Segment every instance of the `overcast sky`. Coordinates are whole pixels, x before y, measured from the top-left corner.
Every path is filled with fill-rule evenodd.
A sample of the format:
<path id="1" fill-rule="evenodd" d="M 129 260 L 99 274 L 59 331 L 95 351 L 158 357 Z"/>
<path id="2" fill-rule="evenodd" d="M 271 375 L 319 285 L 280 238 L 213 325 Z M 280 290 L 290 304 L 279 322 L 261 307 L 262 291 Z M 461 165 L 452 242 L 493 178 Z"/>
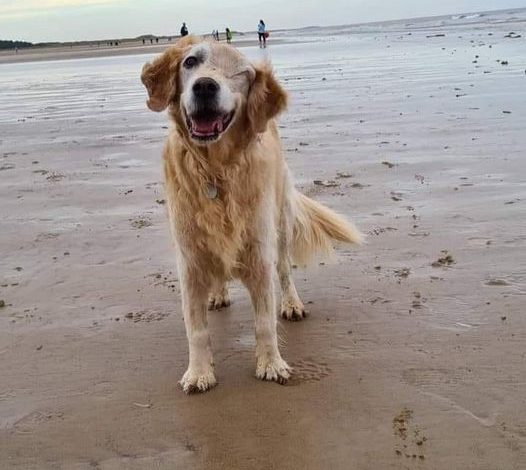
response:
<path id="1" fill-rule="evenodd" d="M 264 19 L 269 29 L 318 25 L 346 24 L 371 21 L 507 8 L 526 7 L 526 0 L 270 0 L 266 1 L 258 0 L 0 0 L 0 39 L 17 39 L 35 42 L 134 37 L 142 34 L 173 35 L 179 30 L 182 21 L 186 21 L 191 32 L 202 33 L 227 26 L 236 30 L 254 30 L 260 17 Z"/>

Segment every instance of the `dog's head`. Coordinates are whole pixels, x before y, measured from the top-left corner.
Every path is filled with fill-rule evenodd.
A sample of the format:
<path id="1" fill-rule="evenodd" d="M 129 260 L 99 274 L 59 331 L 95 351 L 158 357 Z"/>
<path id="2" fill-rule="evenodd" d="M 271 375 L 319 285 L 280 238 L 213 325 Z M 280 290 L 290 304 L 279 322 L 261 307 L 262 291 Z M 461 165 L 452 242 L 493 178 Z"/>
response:
<path id="1" fill-rule="evenodd" d="M 268 122 L 286 107 L 287 98 L 286 94 L 274 77 L 268 65 L 253 65 L 233 47 L 215 42 L 200 41 L 192 37 L 186 37 L 167 50 L 153 61 L 143 67 L 141 78 L 149 94 L 147 105 L 151 110 L 159 112 L 168 108 L 177 125 L 193 144 L 203 146 L 209 145 L 232 136 L 235 128 L 246 136 L 251 137 L 265 130 Z"/>

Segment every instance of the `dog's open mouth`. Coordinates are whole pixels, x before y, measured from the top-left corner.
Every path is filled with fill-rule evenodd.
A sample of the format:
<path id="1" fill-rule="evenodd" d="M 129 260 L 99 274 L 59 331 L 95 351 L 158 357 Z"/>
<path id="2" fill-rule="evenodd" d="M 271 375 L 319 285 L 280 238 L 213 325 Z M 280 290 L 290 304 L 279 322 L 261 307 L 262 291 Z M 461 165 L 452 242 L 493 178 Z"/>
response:
<path id="1" fill-rule="evenodd" d="M 191 116 L 186 115 L 186 123 L 192 137 L 197 140 L 204 141 L 213 141 L 218 139 L 222 133 L 226 131 L 233 119 L 235 111 L 227 113 L 215 113 L 199 114 Z"/>

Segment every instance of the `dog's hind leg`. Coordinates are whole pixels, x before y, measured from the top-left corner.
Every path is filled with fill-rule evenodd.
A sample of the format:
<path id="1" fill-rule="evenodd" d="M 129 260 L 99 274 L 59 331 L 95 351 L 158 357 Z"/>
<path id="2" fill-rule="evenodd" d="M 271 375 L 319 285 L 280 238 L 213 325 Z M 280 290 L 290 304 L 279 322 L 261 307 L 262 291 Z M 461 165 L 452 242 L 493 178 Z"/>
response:
<path id="1" fill-rule="evenodd" d="M 230 306 L 231 302 L 226 281 L 216 281 L 213 285 L 211 293 L 208 299 L 208 310 L 219 310 L 225 307 Z"/>
<path id="2" fill-rule="evenodd" d="M 287 204 L 283 210 L 282 214 L 278 239 L 278 257 L 277 268 L 281 291 L 281 316 L 285 319 L 292 321 L 299 321 L 306 317 L 304 306 L 297 292 L 292 275 L 291 268 L 291 264 L 290 249 L 292 241 L 292 235 L 293 225 L 292 214 Z"/>
<path id="3" fill-rule="evenodd" d="M 202 273 L 186 266 L 180 266 L 180 273 L 183 311 L 189 347 L 189 363 L 188 368 L 180 382 L 183 389 L 186 393 L 203 392 L 216 385 L 216 380 L 214 372 L 214 367 L 207 321 L 207 297 L 209 292 L 210 284 L 204 277 Z"/>
<path id="4" fill-rule="evenodd" d="M 286 249 L 280 250 L 277 267 L 281 290 L 282 299 L 281 300 L 281 316 L 285 319 L 292 321 L 299 321 L 306 317 L 304 305 L 299 297 L 292 277 L 290 257 Z"/>

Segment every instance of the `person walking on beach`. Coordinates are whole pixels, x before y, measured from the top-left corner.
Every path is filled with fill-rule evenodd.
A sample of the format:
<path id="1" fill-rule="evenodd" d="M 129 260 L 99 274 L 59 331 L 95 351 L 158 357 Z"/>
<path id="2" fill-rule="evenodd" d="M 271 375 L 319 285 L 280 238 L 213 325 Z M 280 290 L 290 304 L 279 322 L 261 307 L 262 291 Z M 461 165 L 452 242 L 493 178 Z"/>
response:
<path id="1" fill-rule="evenodd" d="M 266 30 L 266 26 L 263 20 L 261 18 L 260 20 L 257 29 L 260 49 L 261 48 L 265 48 L 266 46 L 266 38 L 267 34 Z"/>
<path id="2" fill-rule="evenodd" d="M 232 34 L 231 30 L 227 27 L 225 30 L 226 34 L 226 37 L 227 43 L 231 43 L 232 39 Z"/>
<path id="3" fill-rule="evenodd" d="M 181 37 L 187 36 L 188 34 L 188 29 L 185 22 L 183 22 L 182 26 L 180 31 Z"/>

